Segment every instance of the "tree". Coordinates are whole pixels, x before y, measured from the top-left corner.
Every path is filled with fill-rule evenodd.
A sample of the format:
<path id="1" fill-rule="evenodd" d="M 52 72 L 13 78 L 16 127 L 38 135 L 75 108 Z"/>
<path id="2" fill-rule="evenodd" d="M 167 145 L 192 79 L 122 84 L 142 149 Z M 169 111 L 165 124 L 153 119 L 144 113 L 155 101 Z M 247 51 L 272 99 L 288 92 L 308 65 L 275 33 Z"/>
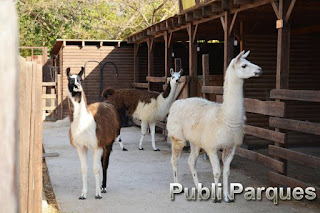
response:
<path id="1" fill-rule="evenodd" d="M 17 4 L 19 17 L 20 31 L 20 46 L 47 46 L 51 48 L 57 38 L 73 39 L 123 39 L 131 34 L 149 26 L 170 16 L 177 12 L 178 6 L 178 0 L 85 0 L 19 0 Z"/>

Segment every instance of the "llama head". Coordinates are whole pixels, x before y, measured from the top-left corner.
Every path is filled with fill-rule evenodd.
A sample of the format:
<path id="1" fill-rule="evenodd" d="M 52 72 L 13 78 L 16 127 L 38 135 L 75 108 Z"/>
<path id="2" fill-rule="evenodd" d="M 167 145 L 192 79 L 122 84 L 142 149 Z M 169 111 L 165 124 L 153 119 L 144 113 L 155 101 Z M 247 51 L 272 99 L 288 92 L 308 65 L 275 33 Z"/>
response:
<path id="1" fill-rule="evenodd" d="M 83 78 L 82 80 L 82 76 L 84 72 L 84 67 L 82 67 L 80 72 L 77 74 L 70 74 L 70 67 L 66 69 L 66 71 L 68 78 L 68 88 L 70 92 L 71 93 L 78 92 L 82 92 L 82 85 L 81 85 Z"/>
<path id="2" fill-rule="evenodd" d="M 172 87 L 174 84 L 178 84 L 179 81 L 181 76 L 182 76 L 183 70 L 184 69 L 180 69 L 180 70 L 179 72 L 175 72 L 173 69 L 172 67 L 170 70 L 171 76 L 170 83 Z"/>
<path id="3" fill-rule="evenodd" d="M 236 76 L 239 78 L 243 79 L 247 79 L 251 77 L 259 77 L 262 73 L 262 68 L 252 63 L 247 60 L 246 59 L 250 52 L 250 50 L 245 53 L 245 51 L 243 51 L 236 57 L 230 63 Z"/>

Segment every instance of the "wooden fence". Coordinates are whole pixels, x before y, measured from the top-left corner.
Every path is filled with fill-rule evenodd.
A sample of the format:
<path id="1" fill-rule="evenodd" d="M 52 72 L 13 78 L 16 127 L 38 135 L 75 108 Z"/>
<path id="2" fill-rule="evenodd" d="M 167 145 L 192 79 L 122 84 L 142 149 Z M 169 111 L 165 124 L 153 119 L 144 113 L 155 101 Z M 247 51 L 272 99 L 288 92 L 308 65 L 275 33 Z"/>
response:
<path id="1" fill-rule="evenodd" d="M 20 57 L 20 76 L 19 99 L 20 103 L 19 108 L 19 136 L 20 142 L 19 147 L 20 153 L 19 160 L 20 186 L 19 184 L 20 194 L 20 212 L 41 212 L 42 204 L 42 64 L 32 62 Z"/>

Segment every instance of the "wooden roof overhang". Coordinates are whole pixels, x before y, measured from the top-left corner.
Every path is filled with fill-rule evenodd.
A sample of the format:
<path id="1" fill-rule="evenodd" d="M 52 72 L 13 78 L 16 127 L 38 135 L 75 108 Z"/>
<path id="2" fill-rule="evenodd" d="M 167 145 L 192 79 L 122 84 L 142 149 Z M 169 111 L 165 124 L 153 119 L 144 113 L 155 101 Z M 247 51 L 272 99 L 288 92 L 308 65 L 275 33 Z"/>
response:
<path id="1" fill-rule="evenodd" d="M 93 40 L 75 39 L 57 39 L 55 42 L 55 43 L 50 52 L 50 55 L 57 55 L 59 52 L 60 48 L 64 46 L 69 45 L 81 44 L 82 47 L 88 45 L 93 45 L 98 44 L 99 46 L 103 46 L 107 44 L 112 44 L 120 46 L 120 43 L 125 41 L 119 40 Z"/>
<path id="2" fill-rule="evenodd" d="M 212 0 L 201 4 L 199 4 L 182 12 L 163 21 L 157 23 L 140 31 L 129 36 L 126 39 L 128 43 L 140 43 L 147 42 L 150 38 L 155 39 L 159 38 L 166 33 L 171 33 L 175 32 L 176 39 L 188 40 L 187 33 L 185 37 L 180 32 L 187 28 L 191 25 L 197 26 L 203 24 L 211 23 L 215 21 L 219 21 L 225 16 L 226 10 L 230 13 L 235 15 L 232 21 L 234 25 L 236 19 L 236 15 L 240 12 L 244 11 L 265 5 L 273 2 L 276 0 Z M 207 39 L 206 32 L 202 32 L 204 33 L 199 33 L 198 38 L 201 39 Z M 220 26 L 210 26 L 218 28 L 222 27 L 221 23 Z M 220 32 L 222 37 L 223 39 L 223 32 Z"/>

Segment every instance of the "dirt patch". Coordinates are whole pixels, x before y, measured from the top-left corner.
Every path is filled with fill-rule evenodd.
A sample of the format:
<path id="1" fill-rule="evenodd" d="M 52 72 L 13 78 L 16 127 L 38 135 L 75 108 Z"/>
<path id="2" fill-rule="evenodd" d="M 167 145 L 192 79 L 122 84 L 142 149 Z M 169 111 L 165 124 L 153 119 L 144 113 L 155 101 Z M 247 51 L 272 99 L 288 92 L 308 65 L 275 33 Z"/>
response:
<path id="1" fill-rule="evenodd" d="M 47 206 L 43 206 L 42 208 L 42 212 L 45 213 L 58 213 L 60 212 L 59 209 L 55 194 L 51 183 L 49 174 L 45 159 L 43 161 L 43 192 L 46 200 L 48 204 Z"/>

